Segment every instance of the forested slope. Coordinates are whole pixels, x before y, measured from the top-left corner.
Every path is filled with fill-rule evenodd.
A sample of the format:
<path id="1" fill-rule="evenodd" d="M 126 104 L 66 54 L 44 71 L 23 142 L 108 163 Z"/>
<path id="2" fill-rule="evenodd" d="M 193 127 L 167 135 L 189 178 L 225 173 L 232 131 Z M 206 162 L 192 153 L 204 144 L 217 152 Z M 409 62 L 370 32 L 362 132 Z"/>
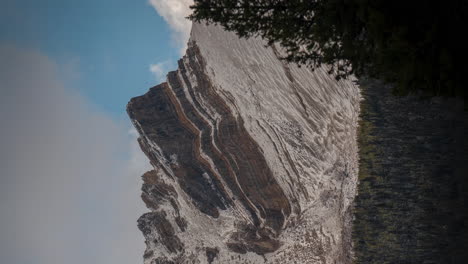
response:
<path id="1" fill-rule="evenodd" d="M 467 112 L 463 110 L 463 101 L 455 99 L 444 99 L 439 97 L 425 99 L 414 96 L 402 97 L 392 96 L 389 87 L 374 81 L 361 81 L 363 99 L 361 107 L 361 116 L 358 140 L 360 161 L 358 195 L 356 199 L 353 237 L 355 252 L 355 263 L 467 263 L 467 220 L 466 207 L 467 195 L 466 144 L 467 134 L 464 128 L 467 120 Z"/>

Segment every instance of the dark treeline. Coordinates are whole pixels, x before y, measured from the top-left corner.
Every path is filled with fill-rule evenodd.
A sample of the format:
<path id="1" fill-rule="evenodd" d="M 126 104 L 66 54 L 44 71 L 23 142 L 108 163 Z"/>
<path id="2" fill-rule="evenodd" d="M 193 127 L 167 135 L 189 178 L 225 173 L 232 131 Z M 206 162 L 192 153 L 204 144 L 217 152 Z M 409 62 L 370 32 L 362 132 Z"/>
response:
<path id="1" fill-rule="evenodd" d="M 271 43 L 278 42 L 287 50 L 286 60 L 314 67 L 324 64 L 330 65 L 330 71 L 339 79 L 353 73 L 357 76 L 369 76 L 395 84 L 394 94 L 406 94 L 421 90 L 426 95 L 464 96 L 464 85 L 462 79 L 467 72 L 463 66 L 467 53 L 462 40 L 465 34 L 462 26 L 466 20 L 468 1 L 461 0 L 447 1 L 329 0 L 196 0 L 192 8 L 194 12 L 189 18 L 195 21 L 203 21 L 220 24 L 227 30 L 236 32 L 242 37 L 261 36 Z"/>
<path id="2" fill-rule="evenodd" d="M 468 262 L 468 211 L 465 206 L 468 199 L 467 141 L 468 135 L 463 126 L 467 121 L 468 113 L 462 110 L 462 101 L 452 98 L 444 100 L 439 99 L 421 100 L 416 96 L 400 97 L 391 96 L 389 87 L 369 80 L 361 84 L 363 97 L 358 137 L 359 149 L 359 176 L 358 195 L 355 201 L 353 232 L 355 263 L 364 264 L 422 263 L 441 264 L 463 264 Z"/>

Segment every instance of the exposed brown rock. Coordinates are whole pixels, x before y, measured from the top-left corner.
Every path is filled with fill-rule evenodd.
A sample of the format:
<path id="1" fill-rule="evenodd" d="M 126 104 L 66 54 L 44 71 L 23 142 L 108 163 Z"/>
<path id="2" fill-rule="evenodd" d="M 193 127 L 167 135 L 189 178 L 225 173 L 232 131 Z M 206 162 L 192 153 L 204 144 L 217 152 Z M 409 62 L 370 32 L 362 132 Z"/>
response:
<path id="1" fill-rule="evenodd" d="M 206 63 L 199 50 L 195 42 L 187 51 L 188 60 L 191 68 L 197 78 L 198 87 L 197 91 L 204 101 L 215 102 L 211 106 L 223 117 L 219 122 L 218 126 L 220 130 L 214 131 L 215 135 L 214 140 L 221 149 L 221 153 L 216 153 L 225 162 L 220 162 L 215 164 L 226 164 L 227 172 L 222 175 L 230 188 L 244 203 L 247 208 L 251 208 L 250 212 L 255 212 L 255 209 L 259 210 L 260 215 L 253 214 L 254 219 L 258 217 L 266 220 L 267 225 L 279 232 L 285 220 L 284 217 L 289 215 L 291 211 L 291 207 L 288 200 L 283 191 L 274 178 L 258 145 L 247 132 L 244 127 L 242 119 L 236 118 L 231 111 L 224 100 L 216 92 L 209 78 L 206 74 Z M 185 69 L 183 64 L 179 63 L 180 70 L 184 76 Z M 187 112 L 191 112 L 189 108 L 193 104 L 182 104 L 188 107 Z M 190 87 L 190 83 L 187 83 L 189 91 L 193 91 L 194 87 Z M 169 75 L 167 80 L 172 80 L 171 75 Z"/>
<path id="2" fill-rule="evenodd" d="M 173 187 L 163 182 L 159 177 L 155 169 L 147 172 L 142 176 L 144 183 L 142 187 L 142 194 L 141 196 L 147 207 L 154 210 L 158 209 L 160 204 L 164 201 L 170 201 L 174 208 L 174 209 L 178 210 L 178 206 L 174 199 L 178 198 L 177 197 L 177 193 Z"/>
<path id="3" fill-rule="evenodd" d="M 183 251 L 184 245 L 177 236 L 170 222 L 166 218 L 166 214 L 163 212 L 153 212 L 151 213 L 147 213 L 141 216 L 138 220 L 138 226 L 145 236 L 150 235 L 155 229 L 159 238 L 158 242 L 162 243 L 167 249 L 170 252 L 174 253 Z"/>
<path id="4" fill-rule="evenodd" d="M 149 258 L 153 256 L 154 252 L 153 250 L 146 250 L 143 256 L 144 260 L 145 259 Z"/>
<path id="5" fill-rule="evenodd" d="M 182 216 L 177 216 L 175 219 L 175 221 L 179 227 L 182 232 L 184 232 L 186 229 L 188 224 L 185 218 L 181 217 Z"/>
<path id="6" fill-rule="evenodd" d="M 245 241 L 247 250 L 262 253 L 274 251 L 280 246 L 273 238 L 280 232 L 286 219 L 291 212 L 291 204 L 276 181 L 258 145 L 247 132 L 241 119 L 236 118 L 222 98 L 218 95 L 205 72 L 205 64 L 195 43 L 188 48 L 186 57 L 197 80 L 198 87 L 192 87 L 187 80 L 187 73 L 183 62 L 179 62 L 179 71 L 168 73 L 168 81 L 150 89 L 147 94 L 132 99 L 128 105 L 127 110 L 132 120 L 138 121 L 140 133 L 147 136 L 140 138 L 140 145 L 153 164 L 167 163 L 160 167 L 170 167 L 180 186 L 193 200 L 194 204 L 204 213 L 213 217 L 219 217 L 219 210 L 224 210 L 233 203 L 225 188 L 228 188 L 251 214 L 256 232 L 262 222 L 264 231 L 267 227 L 271 232 L 261 232 L 260 238 Z M 149 172 L 143 176 L 145 182 L 142 197 L 149 208 L 157 209 L 160 201 L 174 196 L 174 188 L 157 180 L 156 172 Z M 197 96 L 192 96 L 193 103 L 189 102 L 183 89 L 185 83 L 190 94 L 196 93 L 206 102 L 210 102 L 212 107 L 221 118 L 217 122 L 217 129 L 213 131 L 207 120 L 198 114 L 205 111 L 197 100 Z M 147 141 L 156 142 L 163 152 L 165 162 L 153 154 Z M 201 151 L 213 161 L 215 168 L 201 155 Z M 182 223 L 181 230 L 185 228 Z"/>
<path id="7" fill-rule="evenodd" d="M 217 27 L 195 23 L 186 55 L 179 61 L 178 69 L 168 74 L 166 82 L 152 88 L 144 95 L 131 100 L 126 109 L 140 135 L 138 142 L 155 170 L 143 175 L 142 198 L 152 213 L 142 216 L 138 225 L 145 235 L 147 250 L 146 264 L 165 263 L 239 263 L 334 263 L 351 264 L 350 252 L 343 252 L 351 247 L 345 225 L 351 221 L 349 209 L 354 197 L 357 164 L 355 132 L 359 98 L 359 93 L 350 80 L 337 82 L 322 69 L 312 71 L 279 60 L 282 50 L 266 47 L 267 43 L 258 38 L 242 39 Z"/>
<path id="8" fill-rule="evenodd" d="M 280 242 L 276 239 L 274 239 L 274 235 L 271 230 L 266 229 L 262 228 L 259 229 L 252 226 L 246 226 L 242 228 L 241 227 L 239 232 L 236 232 L 231 235 L 230 242 L 227 243 L 228 248 L 237 253 L 244 254 L 249 251 L 254 252 L 260 255 L 273 252 L 277 250 L 281 246 Z"/>
<path id="9" fill-rule="evenodd" d="M 218 208 L 225 209 L 226 207 L 222 200 L 220 193 L 214 192 L 209 193 L 205 192 L 209 184 L 203 177 L 203 173 L 210 170 L 204 163 L 198 162 L 197 147 L 195 142 L 196 136 L 193 128 L 191 128 L 185 120 L 178 117 L 176 107 L 171 100 L 172 95 L 167 84 L 168 83 L 164 83 L 151 89 L 147 94 L 132 99 L 128 106 L 128 112 L 131 118 L 138 121 L 141 126 L 142 133 L 146 134 L 149 139 L 157 143 L 164 151 L 167 160 L 170 160 L 170 155 L 176 154 L 179 166 L 172 169 L 179 182 L 182 189 L 193 198 L 195 205 L 203 212 L 214 217 L 219 216 Z M 148 145 L 144 138 L 141 145 L 145 152 L 148 153 Z M 150 160 L 157 165 L 160 161 L 154 157 L 149 155 Z"/>
<path id="10" fill-rule="evenodd" d="M 219 253 L 219 249 L 217 248 L 213 248 L 207 247 L 206 250 L 206 255 L 208 263 L 211 264 L 217 256 Z"/>

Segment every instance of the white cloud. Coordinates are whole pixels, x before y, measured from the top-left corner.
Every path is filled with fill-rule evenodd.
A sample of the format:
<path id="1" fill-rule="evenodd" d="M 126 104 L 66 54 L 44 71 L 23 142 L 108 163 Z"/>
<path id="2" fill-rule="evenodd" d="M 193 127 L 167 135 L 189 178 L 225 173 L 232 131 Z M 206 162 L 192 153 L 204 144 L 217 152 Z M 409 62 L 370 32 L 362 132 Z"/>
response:
<path id="1" fill-rule="evenodd" d="M 193 4 L 193 0 L 149 0 L 149 3 L 168 24 L 172 31 L 172 37 L 176 44 L 176 48 L 179 49 L 179 54 L 184 56 L 187 44 L 189 38 L 192 24 L 191 21 L 185 18 L 191 13 L 189 6 Z M 149 65 L 149 69 L 150 71 L 158 82 L 163 82 L 165 79 L 168 72 L 173 65 L 167 61 L 165 61 Z"/>
<path id="2" fill-rule="evenodd" d="M 159 82 L 163 82 L 164 81 L 169 70 L 170 64 L 167 62 L 159 62 L 161 63 L 151 64 L 149 67 L 150 72 L 154 75 L 155 79 Z"/>
<path id="3" fill-rule="evenodd" d="M 193 4 L 193 0 L 149 0 L 149 3 L 153 6 L 160 16 L 162 16 L 172 29 L 174 33 L 173 37 L 175 38 L 177 44 L 181 51 L 181 54 L 184 54 L 187 42 L 189 38 L 191 27 L 191 21 L 185 18 L 191 13 L 189 6 Z"/>
<path id="4" fill-rule="evenodd" d="M 136 218 L 145 211 L 140 200 L 140 175 L 150 167 L 135 141 L 136 133 L 129 134 L 129 122 L 116 122 L 104 113 L 95 110 L 86 99 L 66 87 L 59 75 L 59 67 L 47 57 L 37 52 L 0 45 L 0 120 L 1 128 L 0 147 L 0 263 L 51 264 L 111 263 L 118 264 L 141 263 L 144 246 L 143 238 L 136 226 Z"/>

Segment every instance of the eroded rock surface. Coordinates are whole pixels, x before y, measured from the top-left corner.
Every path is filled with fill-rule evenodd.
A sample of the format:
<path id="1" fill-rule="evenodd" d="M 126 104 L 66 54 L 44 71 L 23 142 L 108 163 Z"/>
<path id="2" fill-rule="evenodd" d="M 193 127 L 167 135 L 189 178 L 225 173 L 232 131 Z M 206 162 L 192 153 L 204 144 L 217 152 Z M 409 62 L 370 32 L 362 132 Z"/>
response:
<path id="1" fill-rule="evenodd" d="M 140 135 L 139 142 L 155 169 L 143 175 L 142 199 L 151 211 L 140 218 L 138 224 L 146 239 L 145 263 L 295 263 L 347 263 L 350 259 L 350 206 L 355 194 L 357 162 L 356 131 L 359 102 L 359 89 L 350 81 L 336 81 L 321 68 L 313 72 L 308 69 L 290 65 L 279 59 L 281 51 L 275 47 L 266 47 L 266 43 L 259 39 L 243 40 L 217 27 L 194 24 L 186 55 L 180 60 L 178 70 L 168 74 L 167 81 L 150 89 L 146 94 L 132 99 L 126 109 Z"/>

